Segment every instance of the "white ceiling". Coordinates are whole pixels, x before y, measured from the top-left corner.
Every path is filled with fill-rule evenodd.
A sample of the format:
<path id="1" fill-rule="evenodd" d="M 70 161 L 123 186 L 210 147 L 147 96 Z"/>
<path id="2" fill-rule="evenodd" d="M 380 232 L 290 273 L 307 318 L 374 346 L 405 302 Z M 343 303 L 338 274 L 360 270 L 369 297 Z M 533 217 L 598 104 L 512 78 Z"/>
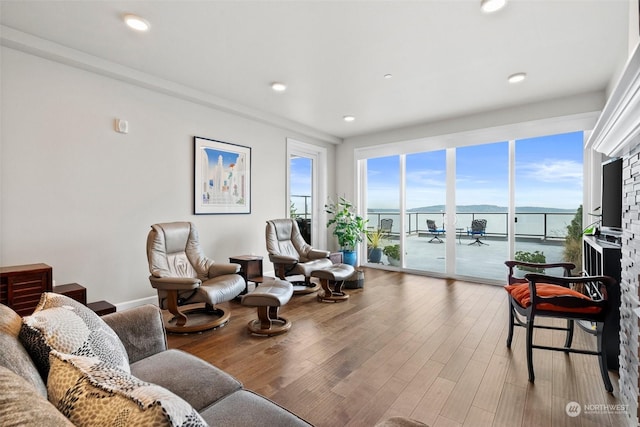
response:
<path id="1" fill-rule="evenodd" d="M 506 8 L 493 15 L 482 14 L 477 0 L 381 1 L 9 1 L 1 0 L 0 19 L 2 25 L 195 90 L 246 109 L 248 116 L 260 111 L 338 138 L 342 138 L 604 89 L 625 61 L 627 51 L 629 0 L 510 0 Z M 128 29 L 121 20 L 124 13 L 136 13 L 151 22 L 151 31 L 141 34 Z M 523 71 L 529 75 L 525 82 L 509 86 L 506 76 Z M 269 86 L 274 80 L 288 84 L 286 93 L 274 93 Z M 354 115 L 357 119 L 350 124 L 343 121 L 343 115 Z M 393 78 L 383 79 L 388 72 Z"/>

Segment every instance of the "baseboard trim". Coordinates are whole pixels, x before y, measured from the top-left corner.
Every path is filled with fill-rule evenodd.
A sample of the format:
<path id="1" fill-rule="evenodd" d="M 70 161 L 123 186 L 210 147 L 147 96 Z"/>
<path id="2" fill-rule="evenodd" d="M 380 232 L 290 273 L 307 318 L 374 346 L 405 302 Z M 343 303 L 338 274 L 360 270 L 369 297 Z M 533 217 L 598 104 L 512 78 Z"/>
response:
<path id="1" fill-rule="evenodd" d="M 151 297 L 142 298 L 134 300 L 114 304 L 117 311 L 122 311 L 136 307 L 149 304 L 158 306 L 158 300 L 157 296 L 149 296 Z"/>
<path id="2" fill-rule="evenodd" d="M 150 304 L 158 306 L 158 299 L 157 295 L 153 296 L 138 299 L 119 303 L 115 304 L 117 311 L 123 311 L 132 308 L 148 304 Z M 265 271 L 263 274 L 268 277 L 275 277 L 272 269 L 271 271 Z"/>

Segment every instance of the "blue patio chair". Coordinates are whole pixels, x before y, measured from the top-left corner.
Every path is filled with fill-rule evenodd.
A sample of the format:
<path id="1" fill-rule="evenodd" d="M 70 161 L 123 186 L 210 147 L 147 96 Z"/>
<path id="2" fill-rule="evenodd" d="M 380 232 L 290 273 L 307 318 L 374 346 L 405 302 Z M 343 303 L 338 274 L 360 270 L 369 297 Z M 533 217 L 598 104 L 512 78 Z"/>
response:
<path id="1" fill-rule="evenodd" d="M 472 222 L 471 227 L 467 229 L 467 234 L 471 236 L 471 237 L 475 239 L 473 242 L 469 243 L 469 245 L 478 244 L 478 246 L 485 245 L 489 245 L 486 243 L 481 241 L 480 238 L 486 236 L 486 229 L 487 219 L 474 219 Z"/>
<path id="2" fill-rule="evenodd" d="M 435 240 L 439 243 L 443 243 L 439 236 L 444 234 L 445 232 L 444 228 L 440 229 L 438 229 L 434 220 L 427 219 L 426 221 L 427 223 L 427 227 L 430 233 L 433 237 L 432 238 L 429 242 L 433 242 Z"/>

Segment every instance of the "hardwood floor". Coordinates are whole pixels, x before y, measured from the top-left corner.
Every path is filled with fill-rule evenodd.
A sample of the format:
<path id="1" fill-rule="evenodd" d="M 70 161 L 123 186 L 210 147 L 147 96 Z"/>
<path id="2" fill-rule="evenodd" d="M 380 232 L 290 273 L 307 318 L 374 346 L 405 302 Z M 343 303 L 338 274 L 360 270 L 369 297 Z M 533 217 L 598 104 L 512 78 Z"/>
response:
<path id="1" fill-rule="evenodd" d="M 169 345 L 199 356 L 238 378 L 245 386 L 275 401 L 317 426 L 372 426 L 380 420 L 397 415 L 412 417 L 432 426 L 542 426 L 626 426 L 625 415 L 592 407 L 575 417 L 568 416 L 564 408 L 571 401 L 584 405 L 618 404 L 618 374 L 610 371 L 615 390 L 613 396 L 605 392 L 595 356 L 534 350 L 535 385 L 528 383 L 524 345 L 524 328 L 516 328 L 511 351 L 505 347 L 507 324 L 507 293 L 500 287 L 365 268 L 365 288 L 347 291 L 352 297 L 343 303 L 318 303 L 315 295 L 295 296 L 280 312 L 294 323 L 288 334 L 269 338 L 250 336 L 245 325 L 256 316 L 256 310 L 231 301 L 231 322 L 223 328 L 199 334 L 169 336 Z M 559 331 L 542 330 L 537 332 L 536 342 L 561 345 L 565 340 Z M 595 348 L 595 338 L 576 328 L 575 345 Z"/>

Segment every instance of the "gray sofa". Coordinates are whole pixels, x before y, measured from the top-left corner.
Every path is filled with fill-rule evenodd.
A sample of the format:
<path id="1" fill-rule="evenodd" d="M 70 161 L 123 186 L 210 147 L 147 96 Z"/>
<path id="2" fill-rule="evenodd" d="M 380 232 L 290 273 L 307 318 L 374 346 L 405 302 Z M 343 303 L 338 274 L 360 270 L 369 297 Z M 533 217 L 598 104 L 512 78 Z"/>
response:
<path id="1" fill-rule="evenodd" d="M 132 375 L 143 381 L 164 387 L 191 405 L 210 426 L 245 426 L 260 425 L 283 426 L 310 426 L 307 422 L 262 396 L 245 389 L 239 381 L 205 361 L 180 350 L 168 349 L 164 327 L 159 309 L 151 304 L 107 315 L 101 318 L 115 331 L 127 352 Z M 5 426 L 73 425 L 47 399 L 46 378 L 42 378 L 35 365 L 19 338 L 22 320 L 12 309 L 0 304 L 0 425 Z"/>

